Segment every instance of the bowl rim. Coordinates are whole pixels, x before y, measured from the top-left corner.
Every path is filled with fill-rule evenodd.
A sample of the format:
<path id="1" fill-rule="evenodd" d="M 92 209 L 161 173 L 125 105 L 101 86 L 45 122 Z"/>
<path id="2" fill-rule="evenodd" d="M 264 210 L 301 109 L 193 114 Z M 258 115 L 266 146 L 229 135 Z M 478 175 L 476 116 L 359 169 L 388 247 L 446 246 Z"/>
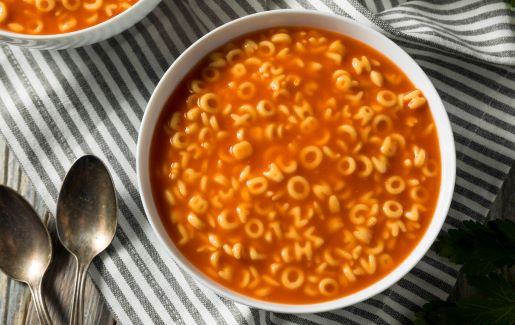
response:
<path id="1" fill-rule="evenodd" d="M 353 305 L 370 298 L 392 286 L 409 273 L 426 254 L 435 240 L 446 219 L 453 196 L 456 176 L 456 159 L 455 144 L 450 121 L 440 97 L 429 78 L 411 56 L 391 40 L 369 26 L 336 14 L 312 10 L 283 9 L 256 13 L 236 19 L 216 28 L 199 39 L 187 48 L 173 63 L 164 74 L 155 89 L 147 105 L 140 127 L 137 145 L 136 167 L 139 191 L 144 209 L 154 234 L 165 247 L 167 252 L 177 264 L 198 282 L 219 295 L 248 306 L 274 312 L 287 313 L 315 313 L 333 310 Z M 401 263 L 377 281 L 357 291 L 345 296 L 322 302 L 306 304 L 293 304 L 264 301 L 237 292 L 211 279 L 190 262 L 177 248 L 165 230 L 154 201 L 149 174 L 148 157 L 156 123 L 165 105 L 166 100 L 158 107 L 163 92 L 167 99 L 185 76 L 184 74 L 175 82 L 172 89 L 164 89 L 167 82 L 180 65 L 189 63 L 184 58 L 201 47 L 203 57 L 220 45 L 206 49 L 201 45 L 210 38 L 249 20 L 258 20 L 268 16 L 279 16 L 283 15 L 318 16 L 350 25 L 380 39 L 402 56 L 402 60 L 395 59 L 373 45 L 355 36 L 334 30 L 332 32 L 351 37 L 368 45 L 396 64 L 413 82 L 413 75 L 418 74 L 422 80 L 416 84 L 424 83 L 425 91 L 437 130 L 441 164 L 446 166 L 442 171 L 440 186 L 437 202 L 430 224 L 416 246 L 404 259 Z M 419 71 L 408 73 L 398 62 L 405 64 L 408 60 L 410 67 Z M 307 19 L 303 26 L 324 29 L 316 24 Z M 233 35 L 229 37 L 223 36 L 224 44 L 237 37 Z M 275 26 L 300 26 L 285 21 L 282 25 L 278 24 Z M 254 31 L 273 27 L 256 27 Z M 241 36 L 249 32 L 237 32 Z M 153 126 L 148 120 L 155 119 Z"/>
<path id="2" fill-rule="evenodd" d="M 133 5 L 119 14 L 106 20 L 102 22 L 85 28 L 70 32 L 54 34 L 35 35 L 31 34 L 20 33 L 8 31 L 4 29 L 0 29 L 0 36 L 9 37 L 13 39 L 17 39 L 27 41 L 41 41 L 50 40 L 54 41 L 57 40 L 70 38 L 78 36 L 92 32 L 93 30 L 103 28 L 108 25 L 118 20 L 122 19 L 135 9 L 143 5 L 143 2 L 150 0 L 138 0 L 138 2 Z M 158 0 L 159 2 L 162 0 Z"/>

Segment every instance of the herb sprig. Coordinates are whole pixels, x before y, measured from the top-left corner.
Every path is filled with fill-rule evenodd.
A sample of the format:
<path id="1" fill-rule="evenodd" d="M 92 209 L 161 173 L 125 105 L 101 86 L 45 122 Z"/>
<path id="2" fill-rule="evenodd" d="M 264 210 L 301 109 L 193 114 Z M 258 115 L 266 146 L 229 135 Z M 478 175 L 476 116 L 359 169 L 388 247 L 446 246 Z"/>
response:
<path id="1" fill-rule="evenodd" d="M 462 229 L 453 229 L 439 238 L 434 247 L 437 253 L 448 258 L 455 263 L 463 265 L 461 271 L 467 274 L 484 274 L 506 266 L 515 265 L 515 223 L 509 220 L 496 220 L 487 222 L 485 225 L 471 221 L 465 221 Z"/>
<path id="2" fill-rule="evenodd" d="M 448 325 L 460 324 L 475 325 L 485 324 L 500 325 L 515 325 L 515 287 L 499 274 L 499 270 L 505 267 L 515 266 L 515 223 L 509 220 L 493 220 L 483 225 L 477 222 L 466 221 L 463 228 L 450 230 L 438 239 L 434 246 L 437 253 L 448 258 L 455 263 L 462 265 L 462 271 L 465 275 L 470 285 L 478 289 L 481 294 L 477 297 L 462 299 L 455 302 L 437 301 L 432 301 L 424 305 L 421 311 L 417 313 L 414 324 L 419 325 L 439 324 Z"/>

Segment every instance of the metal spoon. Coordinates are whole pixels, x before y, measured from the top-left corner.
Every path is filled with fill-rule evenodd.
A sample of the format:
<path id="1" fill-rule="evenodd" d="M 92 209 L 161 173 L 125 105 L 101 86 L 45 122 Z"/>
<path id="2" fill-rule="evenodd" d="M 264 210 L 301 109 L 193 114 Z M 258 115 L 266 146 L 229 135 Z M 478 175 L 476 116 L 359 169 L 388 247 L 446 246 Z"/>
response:
<path id="1" fill-rule="evenodd" d="M 35 211 L 23 197 L 10 188 L 0 185 L 0 269 L 7 275 L 18 281 L 26 283 L 29 287 L 39 319 L 43 325 L 48 325 L 52 324 L 42 297 L 42 280 L 52 258 L 52 247 L 50 235 Z"/>
<path id="2" fill-rule="evenodd" d="M 58 199 L 56 218 L 58 236 L 63 245 L 75 258 L 77 262 L 76 277 L 70 324 L 74 325 L 83 323 L 83 304 L 84 286 L 88 269 L 94 257 L 107 248 L 113 239 L 117 225 L 117 201 L 116 194 L 112 180 L 106 167 L 100 159 L 91 155 L 87 155 L 80 158 L 75 162 L 65 177 Z"/>

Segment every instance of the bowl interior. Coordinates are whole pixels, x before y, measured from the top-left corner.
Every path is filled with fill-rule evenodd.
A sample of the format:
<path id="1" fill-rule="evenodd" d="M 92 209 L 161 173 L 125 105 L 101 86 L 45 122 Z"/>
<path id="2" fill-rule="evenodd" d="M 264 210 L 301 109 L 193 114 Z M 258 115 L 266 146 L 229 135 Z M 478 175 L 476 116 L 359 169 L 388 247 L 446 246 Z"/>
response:
<path id="1" fill-rule="evenodd" d="M 165 74 L 155 90 L 146 109 L 139 134 L 137 154 L 137 170 L 139 187 L 146 213 L 153 228 L 158 237 L 175 260 L 201 283 L 217 293 L 233 300 L 250 306 L 272 311 L 288 313 L 306 313 L 327 311 L 351 305 L 373 296 L 391 286 L 412 269 L 428 250 L 439 232 L 445 220 L 453 194 L 455 175 L 455 154 L 453 137 L 449 121 L 443 105 L 434 87 L 426 75 L 410 56 L 394 43 L 384 36 L 370 28 L 349 19 L 331 14 L 311 11 L 277 10 L 252 15 L 233 21 L 214 30 L 197 41 L 177 59 Z M 415 248 L 401 264 L 382 279 L 355 293 L 328 302 L 300 305 L 273 303 L 254 299 L 235 292 L 211 280 L 190 263 L 178 250 L 168 235 L 161 221 L 152 196 L 149 173 L 149 164 L 148 159 L 153 132 L 160 114 L 167 100 L 175 88 L 194 65 L 212 50 L 239 36 L 256 31 L 278 26 L 298 26 L 319 28 L 346 35 L 359 40 L 382 53 L 399 67 L 413 83 L 426 96 L 436 125 L 441 155 L 442 172 L 440 190 L 434 215 L 426 232 Z"/>

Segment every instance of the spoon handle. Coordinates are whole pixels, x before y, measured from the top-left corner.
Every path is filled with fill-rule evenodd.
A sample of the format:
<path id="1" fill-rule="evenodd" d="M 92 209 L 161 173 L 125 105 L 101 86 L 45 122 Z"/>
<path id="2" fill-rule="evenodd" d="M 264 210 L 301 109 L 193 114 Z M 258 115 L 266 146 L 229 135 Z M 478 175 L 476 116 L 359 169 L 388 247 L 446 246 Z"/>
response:
<path id="1" fill-rule="evenodd" d="M 42 286 L 40 282 L 39 284 L 36 284 L 33 288 L 33 286 L 29 284 L 30 291 L 32 296 L 35 309 L 42 325 L 52 325 L 52 322 L 49 316 L 48 311 L 44 302 L 42 294 Z"/>
<path id="2" fill-rule="evenodd" d="M 75 285 L 72 307 L 70 322 L 70 325 L 83 325 L 84 306 L 83 302 L 85 281 L 87 276 L 87 271 L 89 267 L 90 262 L 84 264 L 77 261 Z"/>

